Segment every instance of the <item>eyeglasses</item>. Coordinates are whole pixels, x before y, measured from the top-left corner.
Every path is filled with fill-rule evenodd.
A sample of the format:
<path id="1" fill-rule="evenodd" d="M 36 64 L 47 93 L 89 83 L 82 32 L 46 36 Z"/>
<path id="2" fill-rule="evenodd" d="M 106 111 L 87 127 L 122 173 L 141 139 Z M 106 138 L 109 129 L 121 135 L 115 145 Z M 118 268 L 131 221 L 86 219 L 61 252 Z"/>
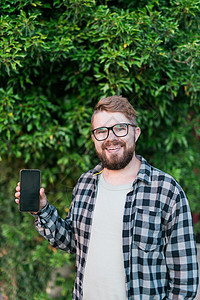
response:
<path id="1" fill-rule="evenodd" d="M 115 136 L 119 137 L 123 137 L 127 135 L 128 134 L 128 130 L 129 126 L 136 127 L 138 126 L 132 124 L 126 123 L 118 123 L 120 124 L 116 124 L 110 127 L 100 127 L 95 129 L 91 131 L 97 141 L 102 141 L 108 138 L 108 137 L 111 129 Z"/>

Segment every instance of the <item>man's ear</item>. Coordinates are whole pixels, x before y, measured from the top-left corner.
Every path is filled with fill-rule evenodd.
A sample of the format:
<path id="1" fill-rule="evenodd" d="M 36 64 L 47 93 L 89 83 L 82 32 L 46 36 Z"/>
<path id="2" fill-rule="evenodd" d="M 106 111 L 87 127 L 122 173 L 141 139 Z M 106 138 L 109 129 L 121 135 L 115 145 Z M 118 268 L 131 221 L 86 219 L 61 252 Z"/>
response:
<path id="1" fill-rule="evenodd" d="M 135 130 L 135 141 L 136 143 L 141 133 L 141 129 L 138 127 L 136 127 Z"/>

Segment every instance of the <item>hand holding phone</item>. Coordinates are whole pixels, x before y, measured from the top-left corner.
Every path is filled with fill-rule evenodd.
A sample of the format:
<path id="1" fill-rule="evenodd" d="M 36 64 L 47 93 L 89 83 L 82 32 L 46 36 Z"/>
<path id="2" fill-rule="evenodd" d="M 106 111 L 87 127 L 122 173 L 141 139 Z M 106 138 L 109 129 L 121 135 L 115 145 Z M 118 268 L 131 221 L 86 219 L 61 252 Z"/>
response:
<path id="1" fill-rule="evenodd" d="M 16 189 L 15 198 L 16 196 L 15 202 L 19 204 L 19 210 L 22 212 L 36 212 L 43 208 L 46 204 L 47 203 L 47 199 L 43 188 L 40 189 L 40 170 L 27 169 L 25 170 L 21 170 L 20 173 L 20 181 L 17 186 Z"/>

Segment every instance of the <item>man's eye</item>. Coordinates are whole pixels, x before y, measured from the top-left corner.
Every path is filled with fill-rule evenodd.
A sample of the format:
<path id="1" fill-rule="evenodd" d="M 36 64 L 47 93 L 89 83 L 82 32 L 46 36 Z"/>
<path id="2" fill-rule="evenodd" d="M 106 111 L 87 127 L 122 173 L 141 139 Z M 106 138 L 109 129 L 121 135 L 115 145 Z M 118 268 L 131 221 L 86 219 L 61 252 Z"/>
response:
<path id="1" fill-rule="evenodd" d="M 105 129 L 104 128 L 96 130 L 96 134 L 102 134 L 107 132 L 107 131 L 106 127 Z"/>
<path id="2" fill-rule="evenodd" d="M 117 125 L 116 127 L 115 125 L 115 130 L 119 132 L 122 131 L 126 131 L 126 126 L 122 125 Z"/>

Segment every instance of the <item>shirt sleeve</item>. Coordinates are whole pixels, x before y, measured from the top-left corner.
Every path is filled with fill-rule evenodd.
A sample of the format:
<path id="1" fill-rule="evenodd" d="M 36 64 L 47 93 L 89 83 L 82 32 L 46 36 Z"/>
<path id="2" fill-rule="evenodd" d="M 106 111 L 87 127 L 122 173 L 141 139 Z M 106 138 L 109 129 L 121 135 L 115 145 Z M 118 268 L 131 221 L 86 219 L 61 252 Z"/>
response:
<path id="1" fill-rule="evenodd" d="M 35 215 L 34 214 L 35 220 L 35 225 L 36 229 L 39 233 L 41 235 L 46 239 L 47 239 L 52 246 L 56 248 L 58 248 L 71 253 L 75 253 L 76 251 L 76 246 L 74 234 L 72 226 L 72 219 L 73 201 L 70 207 L 69 213 L 66 219 L 65 220 L 60 217 L 59 216 L 56 208 L 48 203 L 47 201 L 47 205 L 40 211 Z"/>
<path id="2" fill-rule="evenodd" d="M 166 248 L 166 261 L 169 272 L 169 287 L 167 293 L 167 299 L 170 300 L 194 299 L 196 295 L 197 291 L 198 283 L 198 272 L 197 253 L 195 239 L 191 214 L 187 198 L 182 190 L 176 197 L 168 222 L 167 236 L 168 242 Z"/>

